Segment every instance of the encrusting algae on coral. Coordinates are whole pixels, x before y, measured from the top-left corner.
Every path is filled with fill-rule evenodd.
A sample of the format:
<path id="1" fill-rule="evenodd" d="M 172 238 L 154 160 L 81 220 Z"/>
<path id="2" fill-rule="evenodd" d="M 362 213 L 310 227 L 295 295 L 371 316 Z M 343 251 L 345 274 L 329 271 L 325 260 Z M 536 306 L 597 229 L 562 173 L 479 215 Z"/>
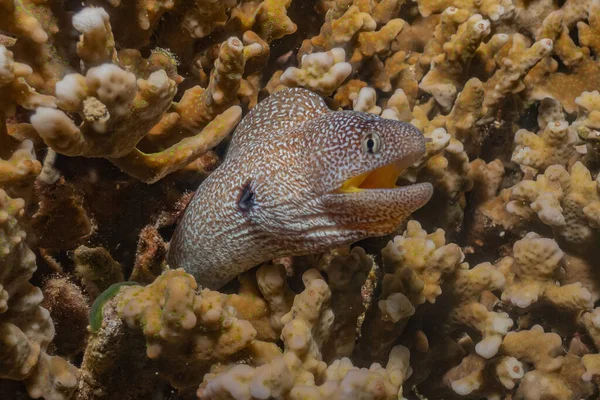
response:
<path id="1" fill-rule="evenodd" d="M 15 400 L 262 399 L 472 399 L 567 400 L 596 399 L 600 394 L 600 87 L 600 0 L 442 0 L 325 0 L 61 1 L 0 0 L 0 399 Z"/>

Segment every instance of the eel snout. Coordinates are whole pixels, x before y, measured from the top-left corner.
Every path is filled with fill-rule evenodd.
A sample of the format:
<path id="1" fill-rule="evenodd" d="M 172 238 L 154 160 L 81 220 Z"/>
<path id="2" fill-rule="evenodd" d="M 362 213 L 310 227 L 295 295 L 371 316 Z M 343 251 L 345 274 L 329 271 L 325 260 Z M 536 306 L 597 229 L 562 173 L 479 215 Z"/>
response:
<path id="1" fill-rule="evenodd" d="M 367 158 L 372 157 L 372 162 L 363 163 L 362 167 L 356 170 L 333 191 L 324 197 L 324 202 L 333 212 L 340 224 L 364 231 L 373 236 L 386 234 L 395 229 L 404 219 L 427 203 L 433 194 L 433 186 L 427 182 L 398 187 L 397 182 L 402 172 L 424 155 L 426 150 L 426 140 L 423 135 L 416 127 L 403 122 L 378 119 L 373 129 L 368 130 L 361 138 L 361 157 Z"/>

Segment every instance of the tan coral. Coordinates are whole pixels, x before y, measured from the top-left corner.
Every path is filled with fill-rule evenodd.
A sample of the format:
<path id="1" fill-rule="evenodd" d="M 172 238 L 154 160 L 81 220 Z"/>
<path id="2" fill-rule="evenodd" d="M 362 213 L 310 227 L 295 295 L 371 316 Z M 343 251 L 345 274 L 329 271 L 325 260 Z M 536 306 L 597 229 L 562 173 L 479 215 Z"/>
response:
<path id="1" fill-rule="evenodd" d="M 525 37 L 519 34 L 512 35 L 512 43 L 507 55 L 502 61 L 501 68 L 497 70 L 491 78 L 485 82 L 484 87 L 485 93 L 485 97 L 483 105 L 489 109 L 486 116 L 488 120 L 501 104 L 502 100 L 510 94 L 517 93 L 525 89 L 523 80 L 528 72 L 542 59 L 550 53 L 553 48 L 553 42 L 549 39 L 543 39 L 536 42 L 530 47 L 527 47 L 527 43 Z"/>
<path id="2" fill-rule="evenodd" d="M 152 72 L 144 79 L 136 79 L 135 75 L 113 64 L 105 64 L 89 69 L 86 75 L 69 74 L 56 85 L 57 102 L 63 110 L 39 107 L 31 119 L 33 125 L 49 146 L 58 152 L 72 156 L 103 157 L 108 158 L 125 171 L 134 176 L 147 182 L 153 182 L 196 159 L 220 142 L 226 135 L 230 133 L 241 118 L 241 110 L 236 106 L 235 90 L 231 99 L 229 84 L 239 86 L 240 76 L 219 80 L 219 73 L 242 72 L 246 58 L 258 54 L 261 50 L 260 44 L 252 44 L 246 47 L 236 38 L 230 38 L 221 48 L 223 59 L 219 58 L 215 65 L 215 72 L 207 90 L 197 87 L 191 89 L 174 108 L 174 112 L 164 113 L 169 110 L 177 85 L 162 68 Z M 187 135 L 171 138 L 180 140 L 167 149 L 156 153 L 145 153 L 134 147 L 153 129 L 158 131 L 153 136 L 168 135 L 175 130 L 181 136 L 182 129 Z M 79 113 L 83 122 L 78 127 L 64 111 Z M 204 92 L 200 102 L 191 101 L 192 94 L 196 95 Z"/>
<path id="3" fill-rule="evenodd" d="M 590 171 L 580 162 L 576 162 L 568 172 L 560 165 L 550 166 L 543 175 L 539 175 L 535 181 L 525 180 L 513 187 L 510 194 L 510 201 L 507 205 L 507 210 L 511 213 L 527 219 L 531 218 L 534 211 L 542 222 L 552 227 L 555 233 L 563 238 L 570 244 L 591 244 L 597 236 L 596 228 L 600 217 L 599 210 L 600 195 L 597 182 L 593 180 Z"/>
<path id="4" fill-rule="evenodd" d="M 14 61 L 14 56 L 13 52 L 8 50 L 4 45 L 0 45 L 0 108 L 4 116 L 13 116 L 16 106 L 18 105 L 31 110 L 41 106 L 46 107 L 55 107 L 55 99 L 51 96 L 39 94 L 25 81 L 25 77 L 30 76 L 33 72 L 32 68 L 25 64 Z"/>
<path id="5" fill-rule="evenodd" d="M 597 349 L 600 347 L 600 307 L 597 307 L 592 310 L 583 314 L 581 317 L 581 323 L 585 328 L 589 336 L 592 340 Z"/>
<path id="6" fill-rule="evenodd" d="M 77 45 L 77 54 L 86 66 L 95 66 L 107 61 L 116 61 L 115 44 L 111 26 L 109 22 L 109 15 L 103 8 L 91 7 L 87 7 L 82 10 L 73 16 L 72 22 L 74 27 L 81 33 L 80 39 Z"/>
<path id="7" fill-rule="evenodd" d="M 354 398 L 395 399 L 401 394 L 401 383 L 410 376 L 409 357 L 409 350 L 402 346 L 397 346 L 391 352 L 386 368 L 377 363 L 372 365 L 369 369 L 355 367 L 347 357 L 337 360 L 320 375 L 314 376 L 303 368 L 295 353 L 286 353 L 258 367 L 240 364 L 222 369 L 206 375 L 205 380 L 197 391 L 199 400 L 220 399 L 243 393 L 244 399 L 255 400 L 276 396 L 277 398 L 293 400 L 300 399 L 340 399 L 350 396 Z M 314 383 L 319 377 L 324 383 L 318 386 Z"/>
<path id="8" fill-rule="evenodd" d="M 0 151 L 0 187 L 8 191 L 12 195 L 22 193 L 23 188 L 31 188 L 31 186 L 41 171 L 41 163 L 36 160 L 33 144 L 30 140 L 26 140 L 20 143 L 11 140 L 0 125 L 0 146 L 2 146 L 2 151 Z M 4 156 L 8 158 L 3 159 Z"/>
<path id="9" fill-rule="evenodd" d="M 452 274 L 464 257 L 459 247 L 452 243 L 446 244 L 444 231 L 440 229 L 428 235 L 417 221 L 409 221 L 407 228 L 403 235 L 395 237 L 382 251 L 382 255 L 386 272 L 382 284 L 382 293 L 367 313 L 362 328 L 362 340 L 360 344 L 360 353 L 382 357 L 389 350 L 406 325 L 408 318 L 415 313 L 415 307 L 426 302 L 433 303 L 442 292 L 441 283 L 445 276 Z"/>
<path id="10" fill-rule="evenodd" d="M 600 129 L 600 93 L 597 89 L 591 92 L 585 91 L 583 92 L 574 100 L 578 107 L 578 117 L 576 122 L 574 125 L 577 127 L 585 127 L 591 129 Z"/>
<path id="11" fill-rule="evenodd" d="M 536 369 L 525 374 L 521 381 L 521 384 L 515 394 L 518 398 L 529 399 L 551 398 L 575 400 L 592 397 L 595 390 L 594 386 L 589 382 L 584 381 L 581 377 L 585 374 L 585 368 L 580 358 L 572 355 L 567 355 L 562 366 L 559 370 L 551 372 Z"/>
<path id="12" fill-rule="evenodd" d="M 457 31 L 459 26 L 465 22 L 471 16 L 468 10 L 451 6 L 444 9 L 441 13 L 440 21 L 435 27 L 432 37 L 427 42 L 419 59 L 419 64 L 426 68 L 429 66 L 435 57 L 444 53 L 443 47 L 445 43 L 449 42 L 451 38 Z"/>
<path id="13" fill-rule="evenodd" d="M 577 22 L 577 27 L 579 35 L 579 40 L 582 45 L 588 47 L 594 51 L 596 55 L 600 54 L 600 2 L 597 0 L 590 0 L 588 7 L 588 23 L 581 21 Z"/>
<path id="14" fill-rule="evenodd" d="M 77 126 L 66 113 L 60 110 L 40 107 L 32 117 L 31 122 L 47 144 L 58 152 L 72 156 L 79 155 L 89 156 L 120 157 L 128 153 L 158 120 L 168 107 L 175 93 L 175 82 L 169 79 L 164 71 L 153 72 L 146 80 L 141 79 L 136 84 L 136 76 L 112 64 L 105 64 L 89 69 L 85 77 L 79 74 L 69 74 L 56 84 L 57 102 L 64 111 L 79 113 L 83 122 L 81 126 Z"/>
<path id="15" fill-rule="evenodd" d="M 459 90 L 462 86 L 463 82 L 461 82 L 466 67 L 481 43 L 490 33 L 490 22 L 484 19 L 478 13 L 471 16 L 468 20 L 459 26 L 455 34 L 442 46 L 444 53 L 434 57 L 432 60 L 432 66 L 428 73 L 424 76 L 419 85 L 422 90 L 434 96 L 437 102 L 441 105 L 444 110 L 449 110 L 452 106 Z"/>
<path id="16" fill-rule="evenodd" d="M 364 59 L 378 55 L 387 55 L 390 51 L 392 43 L 401 32 L 405 23 L 402 19 L 392 19 L 383 26 L 380 30 L 371 32 L 359 32 L 357 39 L 357 44 L 349 62 L 353 65 L 359 65 Z"/>
<path id="17" fill-rule="evenodd" d="M 210 35 L 216 28 L 224 26 L 228 19 L 228 11 L 235 5 L 235 1 L 229 0 L 223 1 L 205 1 L 191 2 L 188 7 L 183 7 L 177 11 L 181 15 L 180 23 L 182 28 L 194 39 L 199 39 Z"/>
<path id="18" fill-rule="evenodd" d="M 47 310 L 39 306 L 43 298 L 41 290 L 28 282 L 37 268 L 34 254 L 27 244 L 27 236 L 22 225 L 24 213 L 24 200 L 9 198 L 5 191 L 0 188 L 0 258 L 3 268 L 0 278 L 0 340 L 2 344 L 0 354 L 0 378 L 24 381 L 29 395 L 34 398 L 42 397 L 47 400 L 68 400 L 78 385 L 79 371 L 62 358 L 48 355 L 46 351 L 55 333 L 54 325 Z"/>
<path id="19" fill-rule="evenodd" d="M 335 48 L 327 52 L 308 54 L 303 56 L 300 68 L 291 67 L 285 70 L 281 78 L 281 82 L 289 87 L 299 86 L 327 95 L 332 94 L 352 72 L 352 68 L 349 63 L 345 62 L 345 51 L 341 48 Z"/>
<path id="20" fill-rule="evenodd" d="M 282 318 L 285 315 L 291 310 L 294 298 L 294 294 L 285 281 L 285 276 L 284 267 L 280 264 L 267 264 L 260 267 L 257 271 L 257 282 L 262 295 L 268 303 L 271 315 L 271 325 L 276 331 L 280 332 L 284 325 Z"/>
<path id="21" fill-rule="evenodd" d="M 502 300 L 521 308 L 527 307 L 539 301 L 547 302 L 559 308 L 570 310 L 584 310 L 592 308 L 592 297 L 588 290 L 578 283 L 561 286 L 556 282 L 564 255 L 554 240 L 541 237 L 534 233 L 529 233 L 525 238 L 515 243 L 513 249 L 513 258 L 505 258 L 499 262 L 498 268 L 506 275 L 506 284 L 502 294 Z"/>
<path id="22" fill-rule="evenodd" d="M 315 263 L 315 267 L 327 274 L 329 285 L 332 293 L 331 306 L 335 318 L 329 339 L 323 346 L 323 357 L 326 362 L 343 357 L 350 357 L 354 349 L 356 340 L 355 336 L 361 315 L 365 312 L 365 300 L 363 296 L 364 286 L 370 274 L 376 266 L 370 256 L 360 247 L 356 246 L 351 249 L 344 248 L 331 251 L 322 255 Z"/>
<path id="23" fill-rule="evenodd" d="M 591 381 L 600 377 L 600 354 L 587 354 L 582 357 L 582 361 L 584 365 L 586 371 L 582 378 L 585 381 Z"/>
<path id="24" fill-rule="evenodd" d="M 402 89 L 397 89 L 391 97 L 387 100 L 385 109 L 382 111 L 381 116 L 385 118 L 408 122 L 412 119 L 412 111 L 410 110 L 410 106 L 409 101 L 405 93 Z"/>
<path id="25" fill-rule="evenodd" d="M 342 15 L 333 18 L 322 26 L 319 35 L 304 41 L 298 55 L 301 59 L 307 54 L 322 51 L 328 51 L 338 47 L 343 47 L 351 42 L 358 32 L 367 31 L 367 32 L 376 30 L 377 23 L 369 13 L 361 11 L 359 7 L 353 5 L 345 10 Z M 335 14 L 328 14 L 332 16 Z"/>
<path id="26" fill-rule="evenodd" d="M 354 111 L 367 112 L 378 115 L 382 113 L 381 107 L 377 106 L 377 98 L 376 93 L 374 89 L 369 87 L 362 88 L 357 94 L 350 95 L 353 101 L 353 107 Z"/>
<path id="27" fill-rule="evenodd" d="M 433 13 L 440 12 L 449 7 L 454 7 L 462 9 L 466 9 L 474 13 L 478 12 L 486 16 L 495 21 L 505 14 L 509 13 L 514 7 L 510 2 L 504 1 L 489 0 L 481 2 L 470 0 L 435 0 L 437 1 L 418 0 L 419 12 L 425 17 Z"/>
<path id="28" fill-rule="evenodd" d="M 517 332 L 510 332 L 505 337 L 500 350 L 503 354 L 509 355 L 523 361 L 530 363 L 537 369 L 543 371 L 553 371 L 558 369 L 562 366 L 564 351 L 562 347 L 562 339 L 557 333 L 546 333 L 540 325 L 535 325 L 531 329 Z"/>
<path id="29" fill-rule="evenodd" d="M 0 9 L 2 10 L 0 20 L 0 25 L 9 32 L 16 35 L 29 38 L 30 39 L 37 43 L 45 43 L 48 39 L 48 35 L 38 20 L 30 13 L 22 2 L 13 0 L 2 0 L 0 3 Z"/>
<path id="30" fill-rule="evenodd" d="M 491 362 L 476 354 L 470 354 L 462 360 L 461 364 L 451 369 L 445 374 L 444 379 L 456 394 L 463 396 L 476 394 L 480 394 L 491 398 L 502 395 L 502 391 L 512 390 L 523 376 L 525 372 L 522 363 L 514 357 L 502 357 Z M 496 381 L 501 383 L 501 388 L 497 388 Z"/>
<path id="31" fill-rule="evenodd" d="M 583 91 L 592 91 L 600 89 L 600 65 L 588 56 L 568 71 L 562 72 L 556 72 L 557 65 L 551 63 L 549 67 L 542 67 L 538 73 L 540 78 L 534 79 L 527 85 L 531 87 L 530 99 L 534 100 L 541 100 L 547 97 L 551 97 L 559 101 L 563 106 L 567 113 L 572 113 L 576 111 L 576 104 L 575 100 Z"/>
<path id="32" fill-rule="evenodd" d="M 410 374 L 408 349 L 399 345 L 392 350 L 385 370 L 378 364 L 373 364 L 369 370 L 354 367 L 349 359 L 345 358 L 335 361 L 329 366 L 322 362 L 320 349 L 332 321 L 331 311 L 328 307 L 330 292 L 325 282 L 316 270 L 309 270 L 303 274 L 305 290 L 296 297 L 291 311 L 284 317 L 285 325 L 281 333 L 285 349 L 280 355 L 276 353 L 257 366 L 240 364 L 214 367 L 210 374 L 205 375 L 204 380 L 197 392 L 199 399 L 206 400 L 234 396 L 243 393 L 246 399 L 256 399 L 276 396 L 283 399 L 313 398 L 318 399 L 336 399 L 343 395 L 385 399 L 396 399 L 401 390 L 401 384 Z"/>
<path id="33" fill-rule="evenodd" d="M 547 39 L 552 40 L 554 44 L 553 51 L 567 66 L 573 66 L 582 60 L 585 56 L 584 52 L 573 41 L 569 35 L 569 28 L 563 23 L 564 15 L 563 10 L 556 10 L 549 14 L 542 23 L 536 35 L 536 40 Z"/>
<path id="34" fill-rule="evenodd" d="M 516 131 L 514 139 L 516 146 L 512 156 L 512 161 L 519 163 L 521 165 L 533 168 L 540 172 L 544 172 L 549 166 L 558 164 L 559 165 L 567 166 L 571 158 L 575 153 L 575 146 L 578 139 L 577 135 L 573 129 L 569 129 L 569 124 L 563 120 L 548 122 L 544 129 L 536 135 L 532 132 L 522 129 Z"/>
<path id="35" fill-rule="evenodd" d="M 408 223 L 407 229 L 402 236 L 395 237 L 382 251 L 385 269 L 391 273 L 398 274 L 404 269 L 410 272 L 413 281 L 411 285 L 416 290 L 405 293 L 414 305 L 418 305 L 427 301 L 433 304 L 437 296 L 441 294 L 440 284 L 444 275 L 452 273 L 459 263 L 463 262 L 464 256 L 458 245 L 452 243 L 446 244 L 444 231 L 440 229 L 428 235 L 418 222 L 413 220 Z M 390 293 L 396 292 L 392 287 L 388 287 L 384 290 Z"/>
<path id="36" fill-rule="evenodd" d="M 270 42 L 274 40 L 293 33 L 296 31 L 297 27 L 287 15 L 287 9 L 291 4 L 293 0 L 264 0 L 260 5 L 258 9 L 257 22 L 258 27 L 256 31 L 265 41 Z"/>
<path id="37" fill-rule="evenodd" d="M 513 321 L 506 312 L 491 311 L 482 300 L 482 293 L 500 290 L 505 286 L 505 278 L 498 270 L 489 263 L 481 263 L 469 269 L 467 264 L 463 263 L 452 279 L 450 290 L 446 295 L 445 301 L 450 301 L 454 306 L 451 311 L 446 329 L 451 330 L 461 326 L 468 326 L 480 333 L 481 339 L 475 346 L 475 353 L 487 359 L 496 355 L 504 337 L 513 325 Z"/>
<path id="38" fill-rule="evenodd" d="M 195 294 L 196 284 L 192 277 L 181 270 L 167 271 L 151 284 L 145 287 L 126 287 L 121 290 L 117 311 L 129 327 L 141 327 L 148 343 L 147 354 L 149 358 L 157 358 L 168 353 L 164 350 L 174 351 L 183 345 L 182 336 L 187 336 L 190 341 L 199 344 L 199 340 L 209 347 L 196 349 L 190 356 L 196 358 L 202 353 L 209 356 L 218 358 L 236 351 L 251 341 L 257 333 L 248 322 L 236 319 L 234 308 L 225 306 L 224 301 L 226 296 L 216 292 L 205 291 L 200 295 Z M 193 330 L 197 325 L 205 327 L 209 332 L 205 338 L 199 330 Z M 220 333 L 219 329 L 224 329 L 221 335 L 212 338 L 210 332 Z M 241 340 L 232 340 L 237 336 Z M 200 335 L 197 339 L 193 335 Z"/>
<path id="39" fill-rule="evenodd" d="M 347 82 L 339 87 L 334 95 L 334 99 L 338 102 L 341 107 L 346 108 L 352 107 L 360 91 L 368 86 L 366 82 L 356 79 L 352 79 Z"/>

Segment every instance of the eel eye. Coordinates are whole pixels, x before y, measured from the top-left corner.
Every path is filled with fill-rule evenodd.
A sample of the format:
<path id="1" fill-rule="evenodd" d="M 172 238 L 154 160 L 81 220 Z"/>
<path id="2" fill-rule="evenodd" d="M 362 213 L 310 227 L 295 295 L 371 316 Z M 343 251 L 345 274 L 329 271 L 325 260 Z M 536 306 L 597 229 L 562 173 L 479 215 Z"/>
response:
<path id="1" fill-rule="evenodd" d="M 381 140 L 379 134 L 372 132 L 374 133 L 369 133 L 364 135 L 362 139 L 362 147 L 363 151 L 367 153 L 374 154 L 379 152 L 381 148 Z"/>
<path id="2" fill-rule="evenodd" d="M 255 195 L 250 186 L 250 182 L 244 183 L 244 185 L 240 194 L 238 198 L 238 202 L 237 202 L 239 209 L 243 212 L 248 212 L 253 206 L 255 202 Z"/>

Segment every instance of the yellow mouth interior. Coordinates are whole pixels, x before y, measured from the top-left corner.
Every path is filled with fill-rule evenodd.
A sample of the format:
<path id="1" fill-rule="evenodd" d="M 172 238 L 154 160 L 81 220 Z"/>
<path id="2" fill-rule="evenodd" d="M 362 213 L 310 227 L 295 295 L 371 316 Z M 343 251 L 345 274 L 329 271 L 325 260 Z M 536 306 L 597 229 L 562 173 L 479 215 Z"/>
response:
<path id="1" fill-rule="evenodd" d="M 358 192 L 367 189 L 389 189 L 397 187 L 396 182 L 403 169 L 396 164 L 390 164 L 351 178 L 344 182 L 339 191 L 345 193 Z"/>

